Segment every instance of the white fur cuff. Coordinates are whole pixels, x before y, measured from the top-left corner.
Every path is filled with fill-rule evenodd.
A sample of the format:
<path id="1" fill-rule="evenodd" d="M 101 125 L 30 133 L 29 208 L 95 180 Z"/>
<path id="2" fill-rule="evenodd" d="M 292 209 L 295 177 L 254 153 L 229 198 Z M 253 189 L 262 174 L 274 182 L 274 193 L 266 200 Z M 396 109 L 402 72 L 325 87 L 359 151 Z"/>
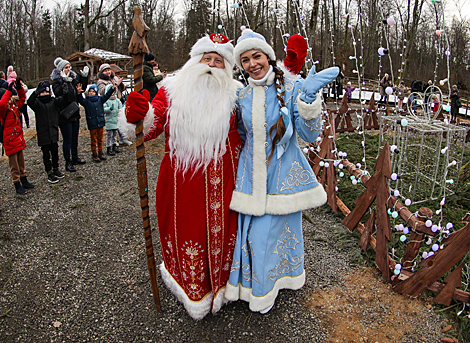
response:
<path id="1" fill-rule="evenodd" d="M 316 98 L 317 99 L 310 104 L 309 104 L 303 101 L 298 97 L 297 100 L 297 106 L 299 114 L 304 120 L 312 120 L 318 118 L 321 114 L 321 108 L 322 102 L 320 92 L 318 92 Z"/>
<path id="2" fill-rule="evenodd" d="M 135 131 L 136 125 L 128 122 L 125 113 L 125 106 L 119 110 L 118 119 L 119 130 L 123 133 L 128 140 L 135 142 L 136 140 L 136 136 Z M 152 128 L 154 121 L 154 108 L 149 103 L 149 109 L 143 121 L 144 128 L 143 132 L 145 136 Z"/>

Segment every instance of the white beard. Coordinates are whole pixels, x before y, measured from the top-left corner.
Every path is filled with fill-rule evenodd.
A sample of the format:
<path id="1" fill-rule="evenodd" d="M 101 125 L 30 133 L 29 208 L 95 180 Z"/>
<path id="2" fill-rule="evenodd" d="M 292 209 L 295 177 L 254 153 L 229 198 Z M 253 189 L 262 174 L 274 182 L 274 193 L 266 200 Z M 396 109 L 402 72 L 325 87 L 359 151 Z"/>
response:
<path id="1" fill-rule="evenodd" d="M 188 61 L 174 77 L 167 77 L 164 81 L 163 85 L 167 91 L 170 105 L 168 112 L 169 119 L 167 123 L 170 135 L 169 141 L 170 157 L 176 156 L 176 169 L 184 173 L 190 169 L 194 172 L 209 165 L 212 160 L 216 162 L 226 153 L 226 141 L 229 132 L 231 115 L 235 106 L 237 84 L 232 78 L 230 67 L 224 69 L 212 68 L 205 64 L 199 62 L 202 56 L 195 56 Z"/>

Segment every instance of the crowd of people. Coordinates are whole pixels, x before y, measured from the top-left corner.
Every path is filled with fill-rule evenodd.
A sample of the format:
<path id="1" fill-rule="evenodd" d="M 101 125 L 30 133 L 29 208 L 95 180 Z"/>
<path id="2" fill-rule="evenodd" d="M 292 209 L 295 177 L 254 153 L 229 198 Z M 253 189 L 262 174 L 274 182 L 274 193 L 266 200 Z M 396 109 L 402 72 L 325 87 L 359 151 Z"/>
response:
<path id="1" fill-rule="evenodd" d="M 199 39 L 190 50 L 190 59 L 171 77 L 161 72 L 153 54 L 146 54 L 142 75 L 144 88 L 142 92 L 131 92 L 125 100 L 122 78 L 116 77 L 108 64 L 100 65 L 97 84 L 88 85 L 88 67 L 75 73 L 67 60 L 56 58 L 51 76 L 52 85 L 47 81 L 40 82 L 27 101 L 36 116 L 36 128 L 48 181 L 54 183 L 65 176 L 60 170 L 58 153 L 59 129 L 63 138 L 63 155 L 67 172 L 75 172 L 76 166 L 86 162 L 78 154 L 79 104 L 83 105 L 90 134 L 92 160 L 97 163 L 106 159 L 103 149 L 103 136 L 106 129 L 106 154 L 112 156 L 118 153 L 117 136 L 121 135 L 121 142 L 135 139 L 135 123 L 143 119 L 146 142 L 165 134 L 165 153 L 161 162 L 156 191 L 156 209 L 163 261 L 160 270 L 165 284 L 180 300 L 192 318 L 200 320 L 210 312 L 216 313 L 227 301 L 248 301 L 250 310 L 264 314 L 270 311 L 281 289 L 300 289 L 305 282 L 302 210 L 324 205 L 327 197 L 299 146 L 297 136 L 308 142 L 314 142 L 322 131 L 321 89 L 333 82 L 335 96 L 343 93 L 342 80 L 344 76 L 338 66 L 315 73 L 315 66 L 301 77 L 308 44 L 297 34 L 289 39 L 286 48 L 287 56 L 283 63 L 277 62 L 275 52 L 262 35 L 246 28 L 234 47 L 227 37 L 217 32 Z M 19 110 L 27 102 L 21 78 L 15 77 L 1 91 L 0 118 L 5 124 L 2 137 L 16 191 L 21 194 L 34 187 L 27 179 L 23 153 L 25 146 Z M 244 85 L 233 78 L 234 69 L 245 80 Z M 349 102 L 354 88 L 348 83 L 346 90 Z M 404 95 L 407 90 L 403 84 L 399 86 Z"/>

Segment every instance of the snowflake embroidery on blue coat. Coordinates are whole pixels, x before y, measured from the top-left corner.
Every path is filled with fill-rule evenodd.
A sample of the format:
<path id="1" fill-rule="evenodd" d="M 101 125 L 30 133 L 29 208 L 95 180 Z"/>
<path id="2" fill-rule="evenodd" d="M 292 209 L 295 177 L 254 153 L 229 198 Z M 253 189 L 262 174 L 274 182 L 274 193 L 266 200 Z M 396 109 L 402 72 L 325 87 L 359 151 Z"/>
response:
<path id="1" fill-rule="evenodd" d="M 282 232 L 278 240 L 275 248 L 273 254 L 278 254 L 278 259 L 277 263 L 274 268 L 270 271 L 268 275 L 267 280 L 275 281 L 282 275 L 289 274 L 293 272 L 299 268 L 303 264 L 304 256 L 303 254 L 297 255 L 290 255 L 295 251 L 297 246 L 300 242 L 297 238 L 295 234 L 291 232 L 290 227 L 286 221 L 285 227 Z"/>
<path id="2" fill-rule="evenodd" d="M 281 192 L 285 190 L 291 189 L 297 186 L 302 185 L 306 185 L 316 181 L 313 173 L 311 170 L 305 169 L 300 165 L 298 161 L 294 161 L 291 167 L 290 172 L 286 176 L 285 181 L 282 182 L 282 186 L 280 190 Z"/>

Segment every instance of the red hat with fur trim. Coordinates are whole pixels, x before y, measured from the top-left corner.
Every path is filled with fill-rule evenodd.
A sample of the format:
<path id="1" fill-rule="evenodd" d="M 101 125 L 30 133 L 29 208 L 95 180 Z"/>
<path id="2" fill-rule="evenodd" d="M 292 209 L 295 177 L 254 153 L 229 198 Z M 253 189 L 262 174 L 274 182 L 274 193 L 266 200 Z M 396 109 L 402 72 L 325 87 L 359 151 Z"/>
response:
<path id="1" fill-rule="evenodd" d="M 298 74 L 305 62 L 305 59 L 307 54 L 307 50 L 308 46 L 306 40 L 300 35 L 296 34 L 291 36 L 288 40 L 286 47 L 287 56 L 284 61 L 284 64 L 288 70 L 295 74 Z"/>
<path id="2" fill-rule="evenodd" d="M 214 52 L 220 55 L 230 64 L 230 68 L 232 68 L 235 62 L 233 52 L 234 48 L 229 39 L 224 35 L 220 33 L 212 33 L 211 35 L 207 35 L 199 39 L 193 46 L 190 53 L 191 58 L 205 53 Z"/>

